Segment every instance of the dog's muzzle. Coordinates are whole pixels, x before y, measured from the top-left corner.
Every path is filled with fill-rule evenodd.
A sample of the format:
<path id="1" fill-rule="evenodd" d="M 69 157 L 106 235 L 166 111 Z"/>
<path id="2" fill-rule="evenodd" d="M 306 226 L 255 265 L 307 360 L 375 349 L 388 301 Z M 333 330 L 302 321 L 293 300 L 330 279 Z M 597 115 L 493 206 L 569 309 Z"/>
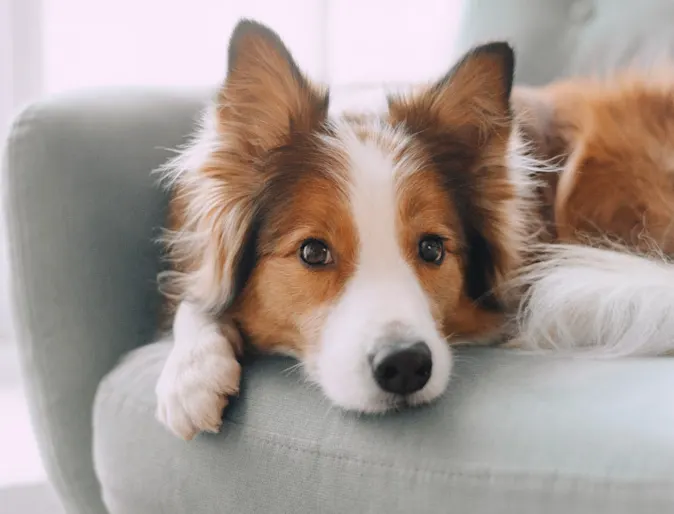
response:
<path id="1" fill-rule="evenodd" d="M 382 390 L 399 395 L 409 395 L 422 389 L 431 377 L 432 367 L 432 356 L 429 346 L 422 341 L 401 342 L 397 341 L 384 344 L 372 357 L 370 361 L 372 372 L 376 382 Z"/>

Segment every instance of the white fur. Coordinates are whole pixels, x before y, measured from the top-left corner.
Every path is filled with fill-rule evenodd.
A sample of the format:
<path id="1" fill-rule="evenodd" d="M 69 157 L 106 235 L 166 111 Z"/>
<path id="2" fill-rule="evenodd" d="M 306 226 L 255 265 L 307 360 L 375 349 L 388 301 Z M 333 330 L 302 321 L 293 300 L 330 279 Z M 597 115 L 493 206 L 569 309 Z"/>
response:
<path id="1" fill-rule="evenodd" d="M 391 340 L 424 341 L 430 348 L 433 361 L 432 375 L 425 387 L 407 399 L 411 403 L 422 403 L 432 400 L 444 391 L 450 376 L 452 361 L 449 346 L 436 328 L 427 297 L 412 268 L 402 255 L 396 227 L 397 191 L 401 177 L 416 170 L 414 157 L 395 162 L 393 157 L 406 142 L 404 135 L 389 129 L 385 146 L 376 141 L 359 139 L 349 125 L 336 125 L 337 135 L 331 142 L 336 151 L 348 156 L 350 176 L 350 204 L 358 234 L 359 242 L 357 269 L 346 285 L 340 298 L 331 310 L 324 327 L 315 361 L 307 367 L 328 397 L 336 404 L 344 408 L 367 412 L 381 412 L 394 407 L 399 399 L 379 388 L 373 377 L 369 359 L 379 346 Z"/>
<path id="2" fill-rule="evenodd" d="M 236 259 L 229 250 L 242 247 L 250 222 L 252 197 L 245 195 L 231 195 L 231 185 L 221 177 L 215 178 L 203 173 L 203 168 L 216 159 L 217 150 L 227 146 L 229 142 L 218 129 L 216 104 L 212 103 L 202 114 L 198 128 L 191 140 L 178 155 L 159 169 L 163 180 L 170 189 L 180 185 L 180 193 L 186 201 L 185 218 L 182 228 L 177 232 L 165 231 L 164 242 L 171 250 L 175 264 L 185 261 L 201 263 L 188 273 L 164 272 L 160 277 L 160 284 L 164 293 L 171 297 L 178 290 L 178 297 L 191 299 L 206 309 L 216 312 L 229 302 L 233 293 L 231 279 Z M 227 255 L 222 268 L 216 267 L 220 260 L 218 256 L 223 254 Z M 222 234 L 220 238 L 213 237 L 217 233 Z"/>
<path id="3" fill-rule="evenodd" d="M 178 233 L 167 232 L 165 242 L 172 248 L 174 260 L 189 259 L 196 252 L 202 265 L 188 274 L 167 272 L 160 276 L 160 285 L 165 286 L 168 278 L 168 288 L 164 291 L 170 295 L 174 288 L 181 292 L 179 297 L 193 299 L 199 303 L 184 299 L 179 305 L 173 323 L 173 346 L 156 387 L 158 420 L 181 438 L 190 439 L 200 431 L 217 432 L 221 423 L 221 413 L 227 402 L 227 396 L 238 393 L 240 370 L 232 345 L 240 343 L 240 336 L 235 327 L 218 326 L 207 311 L 216 309 L 227 302 L 231 294 L 231 285 L 227 278 L 233 275 L 233 259 L 227 259 L 222 270 L 215 269 L 221 247 L 214 242 L 213 234 L 221 232 L 231 249 L 242 244 L 251 210 L 242 205 L 230 205 L 228 215 L 218 215 L 218 209 L 225 209 L 221 199 L 227 197 L 228 184 L 204 175 L 202 171 L 217 149 L 226 143 L 218 130 L 214 103 L 203 112 L 199 126 L 194 136 L 177 157 L 170 161 L 159 170 L 166 185 L 171 188 L 181 184 L 183 195 L 189 195 L 184 228 Z"/>
<path id="4" fill-rule="evenodd" d="M 398 398 L 380 389 L 373 377 L 368 358 L 389 339 L 424 341 L 432 351 L 433 367 L 431 378 L 424 388 L 406 400 L 412 404 L 429 402 L 445 391 L 451 374 L 452 358 L 449 346 L 436 327 L 427 297 L 414 271 L 402 255 L 396 227 L 397 195 L 405 178 L 420 168 L 412 141 L 403 131 L 394 129 L 373 114 L 358 128 L 377 136 L 364 140 L 357 136 L 352 125 L 341 123 L 334 124 L 336 136 L 323 137 L 349 169 L 349 184 L 342 184 L 350 193 L 350 203 L 360 242 L 358 267 L 335 306 L 316 306 L 317 311 L 329 310 L 325 326 L 318 330 L 311 319 L 306 320 L 307 330 L 313 334 L 320 333 L 317 353 L 306 362 L 306 370 L 334 403 L 348 409 L 378 413 L 395 407 Z M 231 344 L 240 337 L 234 327 L 224 335 L 207 312 L 228 302 L 230 287 L 216 276 L 229 277 L 232 269 L 215 270 L 212 265 L 220 248 L 212 243 L 212 233 L 221 232 L 230 249 L 241 244 L 250 209 L 244 204 L 231 205 L 227 216 L 206 216 L 207 212 L 215 212 L 223 197 L 227 197 L 226 184 L 210 179 L 200 172 L 222 140 L 217 131 L 213 110 L 206 110 L 197 136 L 180 156 L 165 167 L 166 180 L 172 185 L 180 183 L 190 198 L 184 230 L 167 238 L 178 261 L 185 251 L 187 258 L 195 247 L 199 249 L 203 265 L 187 275 L 171 276 L 186 293 L 174 320 L 174 346 L 157 385 L 157 418 L 182 438 L 189 439 L 202 430 L 217 431 L 227 396 L 237 391 L 240 372 Z M 513 145 L 511 152 L 512 168 L 522 175 L 511 176 L 522 196 L 529 190 L 529 162 L 523 163 L 519 145 Z M 511 236 L 518 238 L 527 232 L 520 202 L 513 201 L 511 216 Z"/>
<path id="5" fill-rule="evenodd" d="M 214 323 L 209 315 L 203 313 L 193 304 L 185 300 L 178 306 L 173 325 L 173 346 L 156 386 L 157 406 L 156 417 L 177 435 L 185 439 L 190 439 L 200 431 L 217 432 L 221 424 L 221 413 L 227 402 L 227 397 L 238 392 L 240 375 L 240 366 L 236 358 L 232 344 L 240 344 L 239 335 L 235 328 L 226 329 L 226 334 Z"/>
<path id="6" fill-rule="evenodd" d="M 217 127 L 217 108 L 215 102 L 211 102 L 201 113 L 194 135 L 187 144 L 177 150 L 177 155 L 168 161 L 157 170 L 163 183 L 169 188 L 173 187 L 177 181 L 187 174 L 200 170 L 222 143 Z"/>
<path id="7" fill-rule="evenodd" d="M 539 185 L 533 177 L 542 173 L 558 173 L 561 167 L 552 161 L 545 161 L 535 158 L 532 154 L 530 146 L 523 139 L 516 126 L 514 125 L 508 146 L 507 161 L 508 179 L 515 187 L 516 195 L 507 202 L 508 218 L 507 231 L 501 236 L 511 240 L 509 245 L 520 249 L 520 254 L 538 239 L 543 228 L 541 219 L 533 213 L 537 200 L 536 195 L 536 187 Z"/>
<path id="8" fill-rule="evenodd" d="M 555 350 L 559 352 L 608 357 L 631 355 L 659 355 L 674 351 L 674 266 L 662 258 L 647 258 L 618 251 L 571 245 L 554 245 L 545 248 L 542 261 L 527 268 L 517 280 L 515 285 L 529 287 L 518 316 L 518 346 L 533 351 Z"/>

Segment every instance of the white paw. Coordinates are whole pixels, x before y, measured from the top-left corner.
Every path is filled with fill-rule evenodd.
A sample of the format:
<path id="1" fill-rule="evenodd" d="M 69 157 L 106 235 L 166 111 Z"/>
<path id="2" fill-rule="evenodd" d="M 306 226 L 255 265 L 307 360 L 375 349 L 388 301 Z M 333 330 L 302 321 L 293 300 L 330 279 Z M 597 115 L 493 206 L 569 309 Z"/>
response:
<path id="1" fill-rule="evenodd" d="M 207 334 L 197 334 L 197 340 L 191 343 L 188 350 L 185 341 L 177 341 L 166 363 L 156 386 L 157 403 L 156 418 L 178 436 L 188 441 L 201 431 L 218 432 L 222 422 L 222 411 L 228 403 L 228 397 L 238 394 L 241 370 L 230 343 L 219 333 L 211 332 Z"/>

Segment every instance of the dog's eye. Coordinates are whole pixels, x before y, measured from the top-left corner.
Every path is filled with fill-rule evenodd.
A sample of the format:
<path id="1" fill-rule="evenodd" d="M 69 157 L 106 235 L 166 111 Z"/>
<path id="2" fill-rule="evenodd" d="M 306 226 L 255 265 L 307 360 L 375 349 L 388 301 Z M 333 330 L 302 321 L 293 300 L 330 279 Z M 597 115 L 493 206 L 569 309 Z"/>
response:
<path id="1" fill-rule="evenodd" d="M 309 266 L 315 267 L 322 266 L 332 263 L 333 259 L 330 251 L 327 245 L 321 241 L 314 239 L 310 239 L 303 242 L 300 248 L 299 255 L 303 262 Z"/>
<path id="2" fill-rule="evenodd" d="M 426 262 L 434 264 L 439 264 L 444 260 L 445 253 L 443 240 L 437 236 L 425 236 L 420 240 L 418 249 L 420 258 Z"/>

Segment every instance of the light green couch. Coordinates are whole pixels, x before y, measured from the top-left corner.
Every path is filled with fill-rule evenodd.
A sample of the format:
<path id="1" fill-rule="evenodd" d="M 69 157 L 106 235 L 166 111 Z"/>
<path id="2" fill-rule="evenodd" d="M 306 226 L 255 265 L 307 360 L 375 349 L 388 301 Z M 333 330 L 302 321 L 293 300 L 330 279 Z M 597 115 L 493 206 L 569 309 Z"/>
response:
<path id="1" fill-rule="evenodd" d="M 152 339 L 159 302 L 153 281 L 159 266 L 158 248 L 151 242 L 163 220 L 166 199 L 149 174 L 188 133 L 205 96 L 183 96 L 160 91 L 132 92 L 114 91 L 44 101 L 26 109 L 15 122 L 5 154 L 4 179 L 19 338 L 33 416 L 48 473 L 69 512 L 87 514 L 110 513 L 387 513 L 638 514 L 674 512 L 674 360 L 650 359 L 592 362 L 527 357 L 495 349 L 461 351 L 450 392 L 432 407 L 376 418 L 348 416 L 333 408 L 295 374 L 283 373 L 291 362 L 278 359 L 259 360 L 247 368 L 241 398 L 228 408 L 222 434 L 202 436 L 189 443 L 177 440 L 155 422 L 153 390 L 167 347 L 149 345 L 118 363 L 126 353 Z M 469 3 L 459 49 L 487 39 L 507 38 L 518 48 L 518 83 L 540 84 L 562 75 L 606 70 L 629 61 L 647 62 L 669 52 L 674 15 L 672 0 L 475 0 Z"/>

